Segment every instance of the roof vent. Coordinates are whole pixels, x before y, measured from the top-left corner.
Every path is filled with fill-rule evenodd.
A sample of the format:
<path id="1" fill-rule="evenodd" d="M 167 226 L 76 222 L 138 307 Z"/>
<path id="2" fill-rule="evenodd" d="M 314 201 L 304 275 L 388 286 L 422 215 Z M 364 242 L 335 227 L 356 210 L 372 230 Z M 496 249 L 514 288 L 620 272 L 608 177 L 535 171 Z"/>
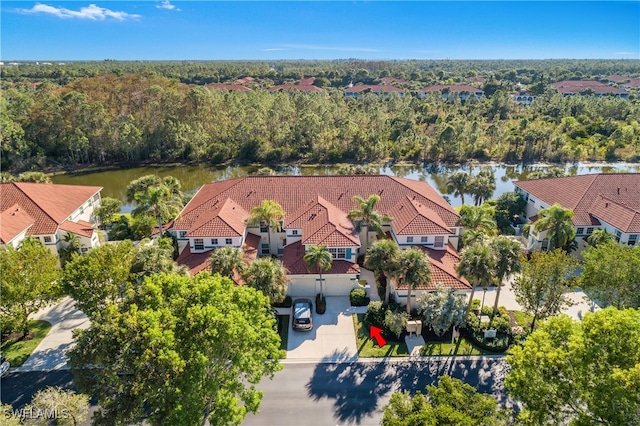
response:
<path id="1" fill-rule="evenodd" d="M 617 194 L 620 195 L 620 189 L 622 188 L 618 187 L 617 190 Z"/>
<path id="2" fill-rule="evenodd" d="M 608 208 L 609 207 L 609 203 L 607 201 L 605 204 L 605 208 Z"/>

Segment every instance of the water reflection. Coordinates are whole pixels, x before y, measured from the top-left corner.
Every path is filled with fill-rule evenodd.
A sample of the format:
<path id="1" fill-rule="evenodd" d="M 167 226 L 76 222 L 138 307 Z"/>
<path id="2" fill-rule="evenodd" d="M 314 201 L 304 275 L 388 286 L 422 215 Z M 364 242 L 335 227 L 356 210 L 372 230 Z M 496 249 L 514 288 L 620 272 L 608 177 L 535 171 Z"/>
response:
<path id="1" fill-rule="evenodd" d="M 126 186 L 133 180 L 148 174 L 156 174 L 162 177 L 171 175 L 179 179 L 185 192 L 194 193 L 205 183 L 236 178 L 256 173 L 261 166 L 257 165 L 243 166 L 173 165 L 150 166 L 113 170 L 59 175 L 52 177 L 53 183 L 103 186 L 102 196 L 117 198 L 123 201 L 123 211 L 127 212 L 132 209 L 132 205 L 126 205 Z M 536 171 L 543 171 L 554 166 L 542 164 L 526 166 L 487 163 L 479 164 L 446 165 L 434 163 L 425 165 L 403 165 L 389 164 L 376 166 L 380 174 L 402 177 L 428 182 L 443 195 L 448 195 L 446 181 L 449 175 L 460 170 L 469 172 L 474 175 L 484 168 L 490 168 L 496 175 L 496 190 L 493 195 L 493 199 L 504 192 L 513 191 L 513 181 L 526 179 L 529 174 Z M 564 171 L 571 175 L 582 174 L 624 172 L 640 172 L 640 165 L 623 163 L 580 163 L 564 165 Z M 320 176 L 336 174 L 340 165 L 288 165 L 274 168 L 278 174 L 289 175 Z M 460 197 L 449 196 L 451 204 L 455 206 L 460 205 Z"/>

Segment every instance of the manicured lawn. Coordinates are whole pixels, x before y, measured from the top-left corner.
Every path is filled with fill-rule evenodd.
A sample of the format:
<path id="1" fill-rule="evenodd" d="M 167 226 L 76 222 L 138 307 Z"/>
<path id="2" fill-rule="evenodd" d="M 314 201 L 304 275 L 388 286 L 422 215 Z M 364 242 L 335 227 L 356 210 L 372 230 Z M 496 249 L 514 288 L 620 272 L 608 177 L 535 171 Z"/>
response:
<path id="1" fill-rule="evenodd" d="M 533 316 L 522 311 L 516 310 L 515 311 L 511 311 L 517 324 L 525 329 L 529 329 L 531 326 L 531 321 L 533 320 Z"/>
<path id="2" fill-rule="evenodd" d="M 476 347 L 464 338 L 456 339 L 452 345 L 450 341 L 446 342 L 426 342 L 421 353 L 426 356 L 451 356 L 455 355 L 459 356 L 466 355 L 479 355 L 488 354 L 492 353 Z"/>
<path id="3" fill-rule="evenodd" d="M 0 350 L 10 363 L 12 367 L 18 367 L 22 365 L 42 340 L 47 334 L 51 328 L 51 324 L 48 322 L 40 320 L 30 321 L 29 328 L 33 338 L 26 340 L 22 340 L 10 339 L 2 343 Z"/>
<path id="4" fill-rule="evenodd" d="M 281 339 L 281 343 L 280 350 L 286 351 L 287 349 L 288 338 L 289 328 L 289 315 L 278 315 L 278 331 Z M 282 357 L 286 357 L 286 353 L 285 351 L 285 355 Z"/>
<path id="5" fill-rule="evenodd" d="M 369 330 L 362 326 L 362 320 L 365 314 L 355 314 L 353 317 L 354 328 L 356 333 L 356 339 L 359 357 L 389 357 L 408 356 L 408 350 L 406 344 L 403 342 L 387 342 L 386 346 L 380 347 L 376 344 L 374 339 L 369 339 Z"/>

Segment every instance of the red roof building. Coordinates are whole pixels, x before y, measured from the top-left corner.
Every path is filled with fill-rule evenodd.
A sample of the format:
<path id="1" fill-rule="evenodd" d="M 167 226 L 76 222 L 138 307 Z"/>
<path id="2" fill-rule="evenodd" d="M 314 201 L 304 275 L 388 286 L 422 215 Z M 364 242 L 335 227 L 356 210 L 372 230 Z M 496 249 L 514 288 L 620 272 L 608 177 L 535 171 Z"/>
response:
<path id="1" fill-rule="evenodd" d="M 468 85 L 433 85 L 422 88 L 419 91 L 417 96 L 422 97 L 429 93 L 441 93 L 443 99 L 451 101 L 455 99 L 458 99 L 463 102 L 474 96 L 479 99 L 484 96 L 484 91 L 475 87 Z"/>
<path id="2" fill-rule="evenodd" d="M 391 93 L 395 93 L 399 96 L 404 96 L 405 92 L 404 90 L 394 86 L 390 85 L 357 85 L 344 89 L 344 97 L 350 97 L 357 98 L 361 95 L 365 93 L 371 93 L 375 94 L 379 96 L 387 96 L 391 94 Z"/>
<path id="3" fill-rule="evenodd" d="M 210 90 L 223 91 L 233 91 L 246 92 L 251 91 L 251 89 L 243 85 L 239 84 L 208 84 L 204 87 L 206 87 Z"/>
<path id="4" fill-rule="evenodd" d="M 628 98 L 629 94 L 628 92 L 622 89 L 596 81 L 569 80 L 567 81 L 562 81 L 551 84 L 558 92 L 564 96 L 593 93 L 594 96 L 598 97 L 608 95 L 624 98 Z"/>

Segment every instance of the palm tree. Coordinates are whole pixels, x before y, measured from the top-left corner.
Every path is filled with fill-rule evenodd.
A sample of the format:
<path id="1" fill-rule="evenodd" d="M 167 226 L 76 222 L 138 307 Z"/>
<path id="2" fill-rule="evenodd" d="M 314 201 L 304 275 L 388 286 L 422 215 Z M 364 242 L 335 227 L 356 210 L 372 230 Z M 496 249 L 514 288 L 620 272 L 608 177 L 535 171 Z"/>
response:
<path id="1" fill-rule="evenodd" d="M 608 233 L 606 229 L 597 229 L 599 230 L 594 230 L 592 234 L 588 238 L 588 244 L 593 247 L 598 247 L 598 245 L 608 242 L 614 241 L 614 235 L 609 233 Z"/>
<path id="2" fill-rule="evenodd" d="M 271 231 L 274 229 L 279 232 L 282 228 L 281 220 L 285 219 L 285 212 L 278 202 L 274 200 L 262 200 L 260 205 L 255 207 L 251 210 L 248 222 L 248 226 L 260 226 L 266 223 L 268 236 L 269 252 L 271 252 Z"/>
<path id="3" fill-rule="evenodd" d="M 135 216 L 148 215 L 154 217 L 157 221 L 161 239 L 163 235 L 163 227 L 164 223 L 179 214 L 183 206 L 181 197 L 164 184 L 156 186 L 148 186 L 145 189 L 135 193 L 134 198 L 137 206 L 132 213 Z"/>
<path id="4" fill-rule="evenodd" d="M 352 200 L 358 204 L 358 208 L 350 211 L 348 214 L 349 219 L 356 221 L 356 231 L 360 231 L 362 225 L 365 225 L 365 242 L 364 247 L 368 249 L 368 235 L 370 230 L 374 230 L 379 238 L 384 238 L 384 232 L 382 226 L 383 222 L 390 222 L 392 218 L 375 210 L 375 204 L 381 200 L 380 196 L 376 194 L 371 194 L 366 200 L 359 196 L 353 196 Z"/>
<path id="5" fill-rule="evenodd" d="M 481 285 L 486 288 L 493 278 L 495 259 L 486 243 L 480 242 L 465 247 L 461 252 L 461 257 L 460 261 L 456 267 L 457 272 L 459 276 L 463 276 L 472 282 L 472 290 L 469 302 L 467 316 L 471 310 L 471 306 L 476 286 Z"/>
<path id="6" fill-rule="evenodd" d="M 265 296 L 269 297 L 271 303 L 278 303 L 283 301 L 286 296 L 287 288 L 288 284 L 287 271 L 279 260 L 269 257 L 255 259 L 246 269 L 243 275 L 243 279 L 246 285 L 262 292 Z"/>
<path id="7" fill-rule="evenodd" d="M 74 253 L 80 253 L 81 241 L 79 236 L 68 231 L 62 240 L 67 244 L 59 250 L 60 261 L 63 268 L 65 264 L 70 261 Z"/>
<path id="8" fill-rule="evenodd" d="M 505 236 L 497 236 L 490 239 L 488 243 L 491 250 L 495 258 L 495 276 L 497 284 L 497 291 L 493 310 L 494 314 L 497 312 L 500 294 L 504 279 L 515 273 L 520 272 L 521 268 L 521 247 L 520 243 Z"/>
<path id="9" fill-rule="evenodd" d="M 548 250 L 553 250 L 557 248 L 563 248 L 573 241 L 575 236 L 575 230 L 572 221 L 574 215 L 572 211 L 562 207 L 557 203 L 547 209 L 541 209 L 538 213 L 538 219 L 534 225 L 534 229 L 539 232 L 547 231 L 546 238 L 549 242 Z"/>
<path id="10" fill-rule="evenodd" d="M 242 274 L 246 265 L 244 258 L 244 253 L 241 248 L 235 247 L 221 247 L 214 250 L 213 251 L 210 257 L 211 267 L 213 273 L 220 273 L 223 277 L 233 278 L 235 271 Z"/>
<path id="11" fill-rule="evenodd" d="M 303 258 L 307 266 L 309 272 L 311 272 L 315 269 L 319 273 L 320 285 L 320 291 L 321 297 L 324 297 L 323 290 L 323 283 L 322 272 L 330 270 L 332 264 L 333 258 L 326 245 L 319 246 L 311 245 L 308 248 Z"/>
<path id="12" fill-rule="evenodd" d="M 484 200 L 486 200 L 492 196 L 496 188 L 496 181 L 494 173 L 488 169 L 483 169 L 476 176 L 472 177 L 469 183 L 468 190 L 474 197 L 474 202 L 475 206 L 480 206 Z"/>
<path id="13" fill-rule="evenodd" d="M 464 245 L 468 245 L 480 239 L 484 236 L 490 236 L 496 233 L 496 223 L 493 209 L 482 206 L 481 207 L 473 206 L 462 206 L 460 210 L 461 217 L 460 222 L 465 228 L 463 236 L 463 241 Z"/>
<path id="14" fill-rule="evenodd" d="M 389 279 L 395 275 L 398 267 L 398 259 L 400 252 L 396 243 L 392 240 L 385 239 L 374 242 L 371 247 L 367 250 L 364 262 L 364 266 L 368 268 L 376 271 L 379 277 L 383 274 Z M 385 295 L 385 304 L 389 304 L 390 290 L 390 284 L 387 279 Z"/>
<path id="15" fill-rule="evenodd" d="M 460 196 L 462 204 L 465 205 L 464 194 L 469 190 L 470 176 L 467 172 L 457 171 L 449 176 L 446 183 L 447 187 L 447 191 L 452 192 L 454 196 Z"/>
<path id="16" fill-rule="evenodd" d="M 408 249 L 401 251 L 398 257 L 398 267 L 395 277 L 399 285 L 407 285 L 407 314 L 411 315 L 411 296 L 412 290 L 421 286 L 427 286 L 431 280 L 431 267 L 428 255 L 415 246 Z"/>

